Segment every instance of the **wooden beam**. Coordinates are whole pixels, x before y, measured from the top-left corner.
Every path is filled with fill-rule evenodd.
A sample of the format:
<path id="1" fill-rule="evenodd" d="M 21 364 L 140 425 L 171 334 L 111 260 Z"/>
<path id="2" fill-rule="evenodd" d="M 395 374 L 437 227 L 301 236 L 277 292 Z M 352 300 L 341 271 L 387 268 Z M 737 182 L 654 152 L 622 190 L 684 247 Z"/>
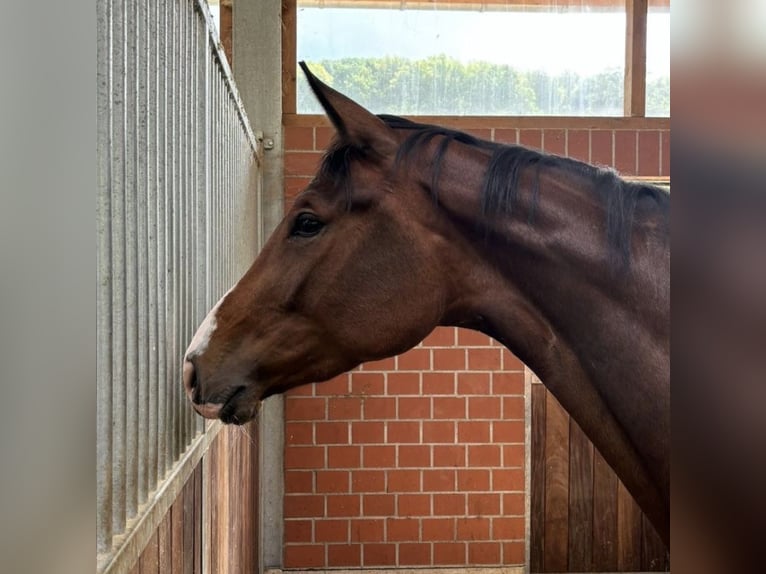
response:
<path id="1" fill-rule="evenodd" d="M 626 0 L 627 17 L 626 42 L 625 91 L 624 114 L 630 117 L 645 117 L 646 75 L 646 53 L 648 0 Z"/>

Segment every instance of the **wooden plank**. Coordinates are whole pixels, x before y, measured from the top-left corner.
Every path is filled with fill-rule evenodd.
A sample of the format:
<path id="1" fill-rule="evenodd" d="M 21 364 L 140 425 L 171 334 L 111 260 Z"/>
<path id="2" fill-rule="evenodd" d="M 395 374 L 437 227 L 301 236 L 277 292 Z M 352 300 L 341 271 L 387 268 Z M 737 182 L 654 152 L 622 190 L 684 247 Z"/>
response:
<path id="1" fill-rule="evenodd" d="M 593 537 L 593 446 L 574 420 L 570 420 L 570 465 L 569 488 L 569 532 L 568 567 L 570 571 L 586 572 L 592 570 Z"/>
<path id="2" fill-rule="evenodd" d="M 183 549 L 184 501 L 184 489 L 181 490 L 171 508 L 171 517 L 170 521 L 171 533 L 171 572 L 174 574 L 181 574 L 183 571 Z"/>
<path id="3" fill-rule="evenodd" d="M 641 567 L 641 512 L 637 504 L 623 484 L 618 482 L 617 513 L 618 569 L 622 571 L 638 571 Z"/>
<path id="4" fill-rule="evenodd" d="M 594 462 L 593 541 L 593 570 L 599 572 L 614 572 L 617 568 L 617 478 L 598 451 L 594 449 Z"/>
<path id="5" fill-rule="evenodd" d="M 200 462 L 197 466 L 193 475 L 194 481 L 194 560 L 193 570 L 195 574 L 202 574 L 202 465 Z"/>
<path id="6" fill-rule="evenodd" d="M 139 560 L 139 570 L 140 574 L 163 574 L 159 569 L 159 542 L 158 531 L 155 530 L 143 551 Z"/>
<path id="7" fill-rule="evenodd" d="M 193 570 L 194 562 L 194 505 L 193 474 L 185 485 L 183 491 L 184 494 L 182 512 L 183 510 L 183 522 L 182 526 L 183 538 L 182 544 L 183 566 L 183 574 L 194 574 Z"/>
<path id="8" fill-rule="evenodd" d="M 171 562 L 172 550 L 171 523 L 170 519 L 172 511 L 168 510 L 158 527 L 158 549 L 159 553 L 158 560 L 159 570 L 160 574 L 172 573 L 172 560 Z"/>
<path id="9" fill-rule="evenodd" d="M 544 521 L 545 479 L 545 442 L 546 398 L 547 390 L 541 384 L 532 384 L 531 389 L 531 448 L 530 507 L 530 571 L 535 572 L 542 572 L 544 564 L 544 539 L 545 525 Z"/>
<path id="10" fill-rule="evenodd" d="M 283 0 L 282 5 L 282 104 L 283 114 L 295 114 L 297 107 L 296 88 L 297 48 L 297 2 L 289 0 Z"/>
<path id="11" fill-rule="evenodd" d="M 641 565 L 641 570 L 646 571 L 654 571 L 665 572 L 670 570 L 669 557 L 668 550 L 645 515 L 642 515 L 642 541 L 641 546 L 642 550 Z"/>
<path id="12" fill-rule="evenodd" d="M 645 117 L 647 28 L 648 0 L 626 0 L 626 56 L 624 85 L 625 89 L 624 112 L 625 116 L 636 117 Z"/>
<path id="13" fill-rule="evenodd" d="M 546 458 L 545 481 L 545 501 L 544 572 L 562 572 L 567 570 L 568 552 L 569 469 L 569 417 L 552 394 L 547 393 L 546 402 L 545 454 Z"/>
<path id="14" fill-rule="evenodd" d="M 418 122 L 452 127 L 456 129 L 479 128 L 487 128 L 510 129 L 514 128 L 529 129 L 594 129 L 657 130 L 661 131 L 670 129 L 670 118 L 620 117 L 541 116 L 444 116 L 408 116 Z M 323 127 L 331 125 L 325 115 L 316 115 L 285 113 L 282 119 L 285 127 Z"/>

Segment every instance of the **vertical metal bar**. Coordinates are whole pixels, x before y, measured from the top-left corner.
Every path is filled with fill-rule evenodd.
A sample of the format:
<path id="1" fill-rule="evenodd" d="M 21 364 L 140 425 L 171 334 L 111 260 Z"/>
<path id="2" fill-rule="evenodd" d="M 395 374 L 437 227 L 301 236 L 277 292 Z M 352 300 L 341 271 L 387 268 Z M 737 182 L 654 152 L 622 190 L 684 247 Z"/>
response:
<path id="1" fill-rule="evenodd" d="M 148 351 L 146 336 L 148 329 L 148 227 L 147 223 L 148 209 L 148 159 L 146 151 L 148 146 L 148 106 L 147 61 L 148 56 L 147 39 L 147 9 L 145 0 L 137 0 L 135 25 L 136 29 L 136 167 L 136 233 L 135 238 L 136 260 L 136 299 L 137 331 L 136 335 L 137 355 L 137 468 L 137 502 L 139 506 L 145 502 L 149 493 L 148 474 L 149 428 L 148 420 L 149 402 Z"/>
<path id="2" fill-rule="evenodd" d="M 158 239 L 157 225 L 158 221 L 158 112 L 159 104 L 158 93 L 157 4 L 153 4 L 147 11 L 146 20 L 147 38 L 146 42 L 147 62 L 147 188 L 147 244 L 148 328 L 148 430 L 149 442 L 148 447 L 147 478 L 150 492 L 157 486 L 159 471 L 159 463 L 158 450 L 160 438 L 158 430 L 158 399 L 160 380 L 158 374 L 159 351 L 157 342 L 158 336 L 157 308 L 158 292 L 158 251 L 157 247 Z"/>
<path id="3" fill-rule="evenodd" d="M 172 457 L 175 461 L 180 453 L 180 420 L 179 397 L 180 390 L 177 377 L 178 345 L 178 329 L 180 317 L 179 310 L 179 279 L 178 275 L 179 261 L 179 203 L 178 199 L 180 191 L 179 178 L 179 144 L 180 140 L 179 123 L 179 46 L 180 42 L 179 31 L 178 0 L 172 2 L 172 61 L 171 65 L 172 73 L 171 96 L 172 106 L 171 110 L 172 122 L 171 140 L 172 164 L 172 182 L 170 220 L 172 228 L 170 237 L 171 247 L 171 271 L 170 275 L 171 285 L 171 312 L 168 319 L 172 328 L 172 334 L 170 338 L 169 377 L 171 382 L 172 402 L 172 410 L 171 423 L 173 442 Z"/>
<path id="4" fill-rule="evenodd" d="M 207 21 L 198 14 L 196 19 L 197 25 L 195 59 L 195 64 L 197 91 L 197 119 L 195 126 L 197 137 L 197 143 L 196 164 L 198 168 L 198 212 L 197 216 L 198 226 L 198 240 L 197 244 L 198 262 L 197 324 L 206 314 L 209 289 L 207 265 L 208 248 L 207 223 L 209 199 L 208 194 L 208 168 L 207 127 L 206 118 L 208 106 L 207 79 L 209 73 L 207 56 L 208 37 Z M 197 424 L 196 428 L 197 432 L 204 432 L 204 419 L 196 417 Z"/>
<path id="5" fill-rule="evenodd" d="M 125 275 L 127 348 L 126 353 L 126 398 L 127 416 L 126 449 L 126 510 L 128 518 L 132 518 L 137 512 L 138 476 L 138 412 L 137 363 L 138 359 L 137 300 L 136 206 L 137 202 L 137 175 L 136 171 L 137 157 L 137 43 L 136 38 L 137 0 L 127 0 L 126 36 L 127 40 L 126 103 L 127 128 L 126 133 L 126 233 L 125 244 L 126 264 Z"/>
<path id="6" fill-rule="evenodd" d="M 112 2 L 107 0 L 100 0 L 97 4 L 97 94 L 98 118 L 97 132 L 98 166 L 98 206 L 97 229 L 98 240 L 97 263 L 98 274 L 97 301 L 98 327 L 97 350 L 97 553 L 104 553 L 111 547 L 112 533 L 112 393 L 111 385 L 112 349 L 111 220 L 111 205 L 110 190 L 112 183 L 112 89 Z"/>
<path id="7" fill-rule="evenodd" d="M 167 376 L 166 349 L 167 344 L 166 329 L 166 279 L 167 269 L 166 250 L 167 214 L 166 210 L 167 192 L 167 86 L 167 3 L 157 3 L 156 19 L 158 24 L 156 36 L 158 57 L 157 64 L 158 98 L 157 167 L 157 254 L 157 282 L 158 298 L 157 305 L 158 339 L 157 343 L 158 353 L 158 382 L 159 386 L 158 399 L 158 476 L 163 477 L 169 468 L 172 460 L 169 448 L 168 397 L 169 380 Z"/>
<path id="8" fill-rule="evenodd" d="M 193 202 L 192 204 L 193 183 L 189 158 L 190 144 L 190 96 L 189 51 L 191 35 L 189 25 L 189 2 L 183 2 L 183 36 L 184 40 L 182 53 L 183 73 L 183 140 L 184 144 L 183 163 L 184 187 L 184 207 L 183 211 L 184 219 L 184 262 L 182 268 L 184 276 L 184 318 L 179 361 L 190 338 L 191 322 L 191 310 L 190 306 L 192 283 L 193 254 L 191 247 Z M 184 421 L 184 448 L 189 444 L 191 416 L 188 403 L 183 401 Z"/>
<path id="9" fill-rule="evenodd" d="M 125 296 L 125 200 L 126 176 L 125 172 L 126 124 L 126 89 L 125 82 L 127 53 L 126 26 L 126 5 L 122 2 L 113 11 L 113 79 L 112 172 L 111 202 L 112 212 L 112 272 L 112 332 L 113 336 L 112 373 L 112 441 L 112 526 L 113 534 L 119 534 L 124 530 L 126 515 L 125 499 L 126 477 L 125 457 L 126 453 L 126 346 L 125 317 L 126 313 Z"/>

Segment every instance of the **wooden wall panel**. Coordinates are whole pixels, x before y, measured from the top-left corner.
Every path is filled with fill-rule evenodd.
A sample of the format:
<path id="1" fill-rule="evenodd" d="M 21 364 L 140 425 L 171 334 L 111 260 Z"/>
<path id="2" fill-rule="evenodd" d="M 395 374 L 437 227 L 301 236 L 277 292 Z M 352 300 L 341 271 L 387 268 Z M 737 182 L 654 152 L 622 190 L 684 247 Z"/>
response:
<path id="1" fill-rule="evenodd" d="M 543 385 L 536 383 L 531 388 L 531 413 L 530 572 L 641 572 L 669 570 L 669 558 L 667 550 L 631 496 L 581 430 Z"/>

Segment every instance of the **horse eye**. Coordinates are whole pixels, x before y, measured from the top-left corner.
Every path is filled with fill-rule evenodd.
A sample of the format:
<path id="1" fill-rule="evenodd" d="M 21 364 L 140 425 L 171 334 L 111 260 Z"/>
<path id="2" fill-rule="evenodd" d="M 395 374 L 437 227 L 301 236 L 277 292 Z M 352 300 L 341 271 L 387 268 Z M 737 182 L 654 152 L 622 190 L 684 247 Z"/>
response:
<path id="1" fill-rule="evenodd" d="M 291 232 L 291 236 L 307 237 L 311 237 L 319 233 L 320 230 L 324 227 L 324 223 L 311 213 L 301 213 L 295 220 Z"/>

